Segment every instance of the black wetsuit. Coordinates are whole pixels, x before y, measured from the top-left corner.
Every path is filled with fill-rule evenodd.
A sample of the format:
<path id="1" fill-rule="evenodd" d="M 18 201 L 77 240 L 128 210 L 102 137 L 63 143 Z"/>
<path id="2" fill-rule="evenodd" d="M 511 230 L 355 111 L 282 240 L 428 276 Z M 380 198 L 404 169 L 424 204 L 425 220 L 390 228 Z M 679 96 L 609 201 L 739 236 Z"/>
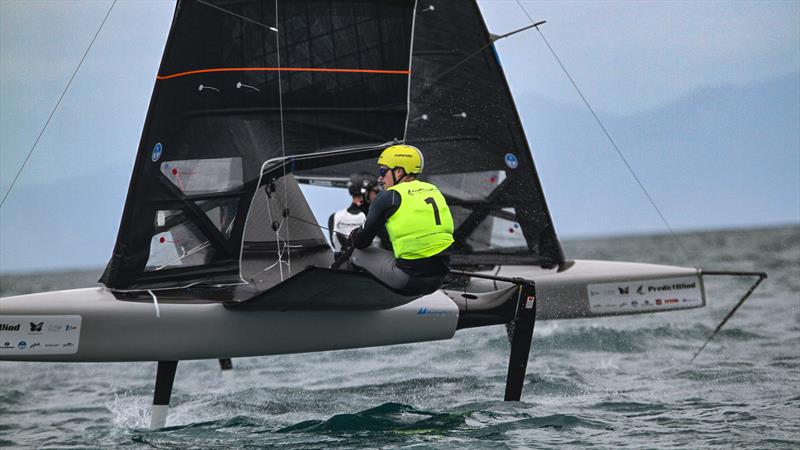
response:
<path id="1" fill-rule="evenodd" d="M 393 247 L 387 231 L 386 231 L 385 225 L 379 227 L 376 234 L 379 239 L 380 248 L 391 251 L 393 251 Z M 359 204 L 359 208 L 365 215 L 365 217 L 368 217 L 371 204 L 365 201 L 360 205 Z"/>

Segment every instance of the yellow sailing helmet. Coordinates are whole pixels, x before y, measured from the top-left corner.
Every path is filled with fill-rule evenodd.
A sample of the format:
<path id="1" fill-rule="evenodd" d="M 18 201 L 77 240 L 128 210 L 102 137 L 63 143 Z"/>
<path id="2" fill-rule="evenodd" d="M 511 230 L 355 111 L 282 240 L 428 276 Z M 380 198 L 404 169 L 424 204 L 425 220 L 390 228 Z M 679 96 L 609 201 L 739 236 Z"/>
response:
<path id="1" fill-rule="evenodd" d="M 381 154 L 378 160 L 378 165 L 384 165 L 392 169 L 397 167 L 401 167 L 409 174 L 420 174 L 423 168 L 424 160 L 422 153 L 418 148 L 410 145 L 401 144 L 391 146 L 385 149 Z"/>

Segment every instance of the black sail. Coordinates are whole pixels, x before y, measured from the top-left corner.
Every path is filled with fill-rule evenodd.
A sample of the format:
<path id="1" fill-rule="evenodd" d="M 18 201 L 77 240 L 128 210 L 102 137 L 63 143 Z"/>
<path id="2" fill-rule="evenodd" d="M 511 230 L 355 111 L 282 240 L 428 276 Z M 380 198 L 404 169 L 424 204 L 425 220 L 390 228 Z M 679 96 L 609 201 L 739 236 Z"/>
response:
<path id="1" fill-rule="evenodd" d="M 120 291 L 182 287 L 199 284 L 212 286 L 244 282 L 240 267 L 248 252 L 271 251 L 259 240 L 285 232 L 277 219 L 267 222 L 267 215 L 250 211 L 259 204 L 254 195 L 269 192 L 270 186 L 259 182 L 263 163 L 271 158 L 312 153 L 336 148 L 373 146 L 404 137 L 407 118 L 410 55 L 414 22 L 414 2 L 397 0 L 291 0 L 269 1 L 237 0 L 179 0 L 155 85 L 137 155 L 114 252 L 100 281 L 110 288 Z M 260 201 L 264 206 L 282 204 L 284 210 L 267 212 L 288 216 L 287 199 L 298 197 L 292 181 L 281 182 L 272 200 Z M 250 213 L 264 220 L 264 228 L 277 224 L 278 230 L 246 234 L 258 240 L 246 243 L 245 225 Z M 307 249 L 325 246 L 321 233 L 300 230 Z M 311 219 L 300 194 L 301 207 L 292 214 Z M 282 195 L 287 202 L 274 202 Z"/>
<path id="2" fill-rule="evenodd" d="M 418 146 L 425 155 L 424 178 L 438 185 L 447 198 L 456 223 L 454 264 L 464 266 L 480 266 L 504 264 L 530 264 L 548 267 L 562 263 L 564 258 L 545 199 L 523 128 L 490 35 L 474 0 L 422 1 L 417 6 L 415 19 L 409 113 L 405 142 Z M 374 160 L 357 165 L 351 164 L 329 167 L 299 174 L 307 183 L 344 181 L 352 171 L 374 171 Z"/>
<path id="3" fill-rule="evenodd" d="M 417 10 L 412 67 L 411 100 L 406 141 L 423 149 L 425 156 L 425 173 L 447 196 L 456 221 L 455 237 L 457 246 L 453 261 L 456 265 L 519 264 L 558 265 L 564 260 L 522 125 L 495 49 L 475 1 L 433 2 L 433 7 L 420 5 Z"/>

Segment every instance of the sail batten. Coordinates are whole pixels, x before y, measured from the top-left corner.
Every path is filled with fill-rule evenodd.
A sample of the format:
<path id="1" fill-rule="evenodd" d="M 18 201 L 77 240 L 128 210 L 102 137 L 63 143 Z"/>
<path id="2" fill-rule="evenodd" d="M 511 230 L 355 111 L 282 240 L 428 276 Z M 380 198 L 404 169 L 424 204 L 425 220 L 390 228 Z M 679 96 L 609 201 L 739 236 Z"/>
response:
<path id="1" fill-rule="evenodd" d="M 374 74 L 399 75 L 409 75 L 411 71 L 407 70 L 371 69 L 337 68 L 306 67 L 246 67 L 242 68 L 219 68 L 199 69 L 178 73 L 166 75 L 158 75 L 157 80 L 164 80 L 186 76 L 206 73 L 227 72 L 309 72 L 334 73 L 348 73 L 357 74 L 361 73 Z"/>

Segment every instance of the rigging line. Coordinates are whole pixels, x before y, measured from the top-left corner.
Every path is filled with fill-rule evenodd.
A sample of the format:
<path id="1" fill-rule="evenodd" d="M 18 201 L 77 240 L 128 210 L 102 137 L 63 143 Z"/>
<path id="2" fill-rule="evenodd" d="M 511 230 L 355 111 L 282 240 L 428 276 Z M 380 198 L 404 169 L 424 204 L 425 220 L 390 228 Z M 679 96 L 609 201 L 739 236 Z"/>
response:
<path id="1" fill-rule="evenodd" d="M 666 227 L 669 233 L 678 245 L 691 265 L 696 268 L 697 266 L 684 246 L 682 241 L 677 235 L 638 176 L 607 129 L 604 125 L 587 99 L 539 27 L 537 25 L 536 30 L 563 71 L 589 111 L 624 164 Z M 532 23 L 534 21 L 520 1 L 516 0 L 517 3 Z"/>
<path id="2" fill-rule="evenodd" d="M 283 259 L 278 259 L 276 262 L 266 267 L 252 277 L 254 278 L 282 263 L 286 265 L 286 261 L 281 260 Z M 259 280 L 262 281 L 264 280 Z"/>
<path id="3" fill-rule="evenodd" d="M 739 273 L 723 272 L 715 272 L 710 271 L 706 272 L 701 272 L 701 275 L 717 275 L 750 276 L 759 276 L 758 280 L 754 283 L 744 295 L 728 313 L 702 345 L 694 354 L 690 362 L 693 362 L 697 357 L 718 333 L 727 322 L 750 296 L 755 290 L 767 277 L 766 273 L 752 273 L 743 272 Z"/>
<path id="4" fill-rule="evenodd" d="M 160 318 L 160 311 L 158 301 L 156 296 L 151 289 L 146 291 L 150 294 L 151 298 L 152 297 L 155 310 L 156 318 Z"/>
<path id="5" fill-rule="evenodd" d="M 432 85 L 445 76 L 488 48 L 498 41 L 505 38 L 529 29 L 536 27 L 538 31 L 538 26 L 543 25 L 547 21 L 540 21 L 527 26 L 502 35 L 490 37 L 489 42 L 485 44 L 461 60 L 431 79 L 430 81 L 426 82 L 426 88 Z"/>
<path id="6" fill-rule="evenodd" d="M 270 187 L 267 187 L 264 192 L 265 192 L 267 212 L 269 217 L 270 225 L 275 233 L 276 247 L 276 251 L 279 262 L 283 260 L 282 241 L 280 234 L 280 230 L 282 227 L 285 217 L 281 219 L 277 226 L 274 225 L 276 222 L 273 217 L 270 204 L 271 197 L 267 190 Z M 282 265 L 279 265 L 280 275 L 282 282 L 284 279 L 283 274 L 283 270 Z M 274 267 L 274 263 L 273 265 L 268 268 Z"/>
<path id="7" fill-rule="evenodd" d="M 7 198 L 25 167 L 28 161 L 58 108 L 81 66 L 93 45 L 104 25 L 117 1 L 118 0 L 113 0 L 103 20 L 86 50 L 53 109 L 50 114 L 44 126 L 40 132 L 18 171 L 13 179 L 0 204 L 1 209 Z"/>
<path id="8" fill-rule="evenodd" d="M 288 262 L 283 260 L 280 256 L 279 259 L 274 263 L 266 267 L 259 272 L 252 276 L 253 280 L 257 276 L 281 264 L 286 264 L 288 267 Z M 302 245 L 292 245 L 287 242 L 283 244 L 283 250 L 277 250 L 279 255 L 282 256 L 283 252 L 286 248 L 302 248 Z M 263 281 L 262 279 L 258 281 Z"/>
<path id="9" fill-rule="evenodd" d="M 409 75 L 407 78 L 406 89 L 406 111 L 404 123 L 404 128 L 402 138 L 404 140 L 406 139 L 408 128 L 410 122 L 411 106 L 411 82 L 412 78 L 410 75 L 410 69 L 412 68 L 413 58 L 413 51 L 415 36 L 418 0 L 415 0 L 412 12 L 411 37 L 409 45 L 408 65 Z"/>
<path id="10" fill-rule="evenodd" d="M 329 228 L 310 221 L 299 218 L 291 215 L 287 215 L 287 217 L 297 220 L 304 223 L 309 224 L 328 231 L 335 233 L 344 237 L 348 239 L 349 235 L 343 233 Z"/>
<path id="11" fill-rule="evenodd" d="M 285 158 L 285 133 L 284 116 L 282 96 L 282 71 L 278 70 L 278 77 L 279 110 L 280 120 L 281 144 L 282 158 Z M 284 208 L 288 208 L 288 193 L 286 177 L 286 164 L 283 167 L 283 174 Z M 276 49 L 277 63 L 279 70 L 281 67 L 281 61 L 279 32 L 276 27 Z M 286 249 L 288 264 L 288 270 L 291 275 L 291 248 Z M 278 0 L 275 0 L 275 21 L 277 27 L 278 25 L 279 15 L 278 4 Z M 286 231 L 287 237 L 287 243 L 291 241 L 290 224 L 287 223 Z"/>
<path id="12" fill-rule="evenodd" d="M 220 7 L 207 2 L 203 0 L 197 0 L 197 2 L 212 8 L 241 19 L 246 21 L 260 26 L 271 31 L 278 32 L 277 28 L 266 25 L 262 23 Z"/>
<path id="13" fill-rule="evenodd" d="M 183 254 L 172 260 L 154 269 L 154 271 L 159 271 L 164 269 L 173 264 L 206 248 L 210 245 L 210 241 L 206 240 L 205 242 L 199 244 L 187 252 L 182 248 Z"/>

